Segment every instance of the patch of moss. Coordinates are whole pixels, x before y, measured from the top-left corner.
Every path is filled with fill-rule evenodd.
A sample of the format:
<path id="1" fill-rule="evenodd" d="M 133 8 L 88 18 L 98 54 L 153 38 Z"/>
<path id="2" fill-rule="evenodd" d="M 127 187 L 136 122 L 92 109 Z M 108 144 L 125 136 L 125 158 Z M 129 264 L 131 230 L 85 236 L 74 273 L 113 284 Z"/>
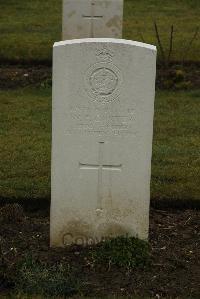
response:
<path id="1" fill-rule="evenodd" d="M 67 264 L 60 264 L 50 265 L 33 260 L 32 257 L 26 257 L 26 259 L 20 264 L 18 270 L 18 274 L 15 283 L 16 292 L 18 292 L 30 295 L 58 296 L 71 296 L 77 292 L 78 284 L 76 277 L 72 268 Z"/>
<path id="2" fill-rule="evenodd" d="M 139 268 L 143 268 L 149 265 L 150 263 L 149 245 L 148 243 L 137 238 L 131 237 L 125 237 L 121 236 L 116 238 L 108 240 L 99 244 L 92 252 L 93 263 L 96 265 L 104 265 L 109 267 L 114 266 L 122 267 L 128 269 Z"/>

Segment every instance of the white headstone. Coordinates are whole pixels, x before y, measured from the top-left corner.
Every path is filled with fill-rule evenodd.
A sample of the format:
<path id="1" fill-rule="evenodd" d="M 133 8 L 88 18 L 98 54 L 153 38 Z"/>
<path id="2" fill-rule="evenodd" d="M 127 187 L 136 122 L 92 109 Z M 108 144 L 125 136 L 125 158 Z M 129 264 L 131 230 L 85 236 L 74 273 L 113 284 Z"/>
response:
<path id="1" fill-rule="evenodd" d="M 104 239 L 121 235 L 136 236 L 142 239 L 147 239 L 148 233 L 151 163 L 153 124 L 156 60 L 156 50 L 154 46 L 132 41 L 109 39 L 82 39 L 55 43 L 54 47 L 53 68 L 53 134 L 52 162 L 52 191 L 51 214 L 51 246 L 64 246 L 72 243 L 83 244 L 96 243 Z"/>
<path id="2" fill-rule="evenodd" d="M 63 0 L 63 40 L 75 39 L 82 38 L 112 38 L 121 38 L 122 36 L 123 5 L 123 0 Z"/>

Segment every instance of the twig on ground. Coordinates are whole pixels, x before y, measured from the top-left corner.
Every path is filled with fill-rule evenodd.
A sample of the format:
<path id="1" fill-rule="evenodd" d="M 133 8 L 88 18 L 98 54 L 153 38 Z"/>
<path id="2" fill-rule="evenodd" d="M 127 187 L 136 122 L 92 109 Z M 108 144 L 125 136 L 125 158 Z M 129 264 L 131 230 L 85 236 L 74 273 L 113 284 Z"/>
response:
<path id="1" fill-rule="evenodd" d="M 163 62 L 166 67 L 166 59 L 164 50 L 162 44 L 158 30 L 158 27 L 156 22 L 154 20 L 154 26 L 156 34 L 156 36 L 160 50 Z"/>
<path id="2" fill-rule="evenodd" d="M 174 27 L 172 24 L 171 28 L 170 39 L 169 51 L 168 55 L 167 64 L 169 64 L 171 56 L 173 49 L 173 39 Z"/>

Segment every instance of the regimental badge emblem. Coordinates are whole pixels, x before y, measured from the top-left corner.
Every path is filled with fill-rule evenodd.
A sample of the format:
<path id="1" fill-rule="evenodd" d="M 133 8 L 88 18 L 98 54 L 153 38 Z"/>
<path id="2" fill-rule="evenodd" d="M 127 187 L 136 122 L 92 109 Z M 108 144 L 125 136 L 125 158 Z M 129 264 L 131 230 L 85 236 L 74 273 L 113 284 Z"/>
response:
<path id="1" fill-rule="evenodd" d="M 98 62 L 91 66 L 89 68 L 86 72 L 85 80 L 85 84 L 86 90 L 88 94 L 91 98 L 97 102 L 105 104 L 117 100 L 119 96 L 119 88 L 122 82 L 121 73 L 117 66 L 114 65 L 112 61 L 114 56 L 113 52 L 104 46 L 103 48 L 96 51 L 96 58 Z"/>
<path id="2" fill-rule="evenodd" d="M 105 46 L 100 49 L 96 50 L 96 56 L 97 60 L 99 60 L 105 62 L 112 62 L 112 60 L 114 56 L 114 54 L 112 50 Z"/>

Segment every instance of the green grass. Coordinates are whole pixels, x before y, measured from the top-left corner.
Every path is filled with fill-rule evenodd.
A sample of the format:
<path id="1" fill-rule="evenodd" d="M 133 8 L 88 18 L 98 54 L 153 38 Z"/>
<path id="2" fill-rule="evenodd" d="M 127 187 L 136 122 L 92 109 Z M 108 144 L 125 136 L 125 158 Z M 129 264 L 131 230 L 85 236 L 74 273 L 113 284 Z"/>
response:
<path id="1" fill-rule="evenodd" d="M 50 197 L 50 153 L 51 131 L 51 111 L 50 90 L 22 90 L 13 91 L 7 91 L 0 92 L 0 141 L 0 153 L 1 157 L 0 164 L 0 196 L 8 198 L 45 198 Z"/>
<path id="2" fill-rule="evenodd" d="M 69 264 L 55 263 L 54 265 L 50 265 L 46 263 L 42 263 L 38 261 L 33 261 L 32 257 L 28 257 L 19 265 L 18 274 L 15 280 L 15 287 L 18 292 L 35 296 L 36 295 L 42 295 L 47 298 L 50 296 L 64 296 L 68 297 L 78 292 L 78 287 L 79 283 L 77 280 L 77 275 L 74 271 Z"/>
<path id="3" fill-rule="evenodd" d="M 156 21 L 165 52 L 168 53 L 170 34 L 170 29 L 171 25 L 174 25 L 174 43 L 172 57 L 173 60 L 182 61 L 183 57 L 185 54 L 185 50 L 189 45 L 195 30 L 200 24 L 200 6 L 199 0 L 178 0 L 174 1 L 170 0 L 166 1 L 160 0 L 142 0 L 138 1 L 132 0 L 125 0 L 124 31 L 124 38 L 142 41 L 140 33 L 141 31 L 145 42 L 157 45 L 157 42 L 153 23 Z M 186 55 L 186 60 L 196 61 L 200 61 L 199 54 L 200 39 L 198 35 L 197 38 L 191 46 L 187 56 Z"/>
<path id="4" fill-rule="evenodd" d="M 1 36 L 0 47 L 0 59 L 5 60 L 24 61 L 28 62 L 34 60 L 40 62 L 46 60 L 51 61 L 51 55 L 53 42 L 61 40 L 61 0 L 50 0 L 46 1 L 34 0 L 11 0 L 7 1 L 0 1 L 0 32 Z"/>
<path id="5" fill-rule="evenodd" d="M 46 88 L 33 89 L 27 88 L 0 92 L 0 186 L 0 197 L 11 199 L 50 199 L 50 163 L 51 141 L 51 88 Z M 200 106 L 199 95 L 200 97 L 200 91 L 174 92 L 159 91 L 156 96 L 153 153 L 152 170 L 151 197 L 154 199 L 183 200 L 199 200 L 200 188 L 199 180 L 200 174 L 200 160 L 199 156 L 200 134 L 200 120 L 199 116 Z"/>
<path id="6" fill-rule="evenodd" d="M 176 92 L 172 92 L 159 92 L 157 96 L 155 108 L 154 136 L 152 170 L 152 198 L 163 199 L 200 200 L 200 187 L 199 183 L 200 175 L 200 160 L 199 156 L 200 136 L 200 120 L 199 116 L 200 106 L 200 91 Z"/>
<path id="7" fill-rule="evenodd" d="M 133 237 L 125 237 L 121 236 L 110 240 L 106 240 L 106 241 L 99 244 L 91 252 L 92 261 L 95 266 L 102 265 L 108 269 L 114 266 L 124 268 L 128 271 L 129 270 L 137 268 L 141 268 L 149 267 L 151 263 L 149 248 L 149 244 L 146 242 Z"/>
<path id="8" fill-rule="evenodd" d="M 0 60 L 20 62 L 26 62 L 35 61 L 40 62 L 45 61 L 50 62 L 52 55 L 52 46 L 54 42 L 61 40 L 61 26 L 62 4 L 62 0 L 51 0 L 47 1 L 33 0 L 11 0 L 7 1 L 0 1 L 0 33 L 1 37 L 0 42 Z M 159 28 L 161 40 L 163 40 L 165 51 L 168 47 L 170 26 L 173 24 L 175 29 L 174 36 L 174 49 L 172 57 L 175 60 L 182 60 L 187 44 L 191 39 L 195 29 L 200 23 L 200 9 L 199 0 L 180 0 L 174 1 L 170 0 L 166 1 L 160 0 L 125 0 L 124 21 L 124 30 L 123 34 L 124 38 L 142 41 L 140 33 L 144 36 L 145 42 L 149 43 L 156 44 L 155 32 L 153 26 L 153 21 L 156 20 Z M 199 36 L 190 48 L 186 60 L 199 61 L 200 59 L 199 52 L 200 42 Z"/>

